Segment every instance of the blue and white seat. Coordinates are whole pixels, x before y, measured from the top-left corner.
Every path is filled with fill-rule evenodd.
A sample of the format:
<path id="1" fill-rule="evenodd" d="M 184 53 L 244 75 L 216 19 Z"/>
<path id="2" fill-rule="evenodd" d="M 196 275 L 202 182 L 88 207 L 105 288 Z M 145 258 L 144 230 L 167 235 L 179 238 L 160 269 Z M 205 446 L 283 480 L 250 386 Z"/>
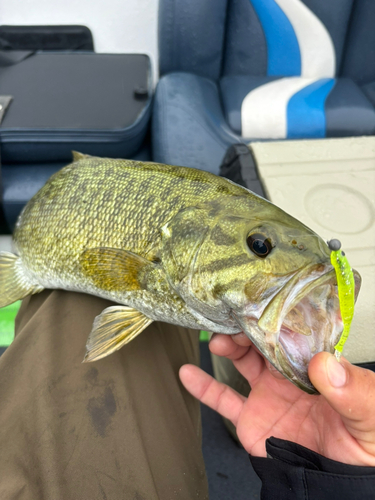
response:
<path id="1" fill-rule="evenodd" d="M 375 3 L 364 0 L 214 0 L 192 0 L 187 3 L 180 0 L 161 0 L 159 25 L 160 67 L 163 76 L 157 89 L 154 116 L 154 155 L 156 160 L 201 168 L 216 172 L 226 148 L 234 142 L 254 140 L 315 138 L 371 135 L 375 133 L 375 36 L 372 27 L 375 20 Z"/>

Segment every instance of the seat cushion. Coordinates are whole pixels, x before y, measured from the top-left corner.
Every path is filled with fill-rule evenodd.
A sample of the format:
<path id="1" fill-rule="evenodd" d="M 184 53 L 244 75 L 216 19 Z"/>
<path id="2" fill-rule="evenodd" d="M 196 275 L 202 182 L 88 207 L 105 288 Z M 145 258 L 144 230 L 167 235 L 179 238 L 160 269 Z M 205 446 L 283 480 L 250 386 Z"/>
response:
<path id="1" fill-rule="evenodd" d="M 375 133 L 375 110 L 371 103 L 357 85 L 350 79 L 283 77 L 258 77 L 241 75 L 222 78 L 220 85 L 225 116 L 233 131 L 249 139 L 315 138 L 371 135 Z"/>

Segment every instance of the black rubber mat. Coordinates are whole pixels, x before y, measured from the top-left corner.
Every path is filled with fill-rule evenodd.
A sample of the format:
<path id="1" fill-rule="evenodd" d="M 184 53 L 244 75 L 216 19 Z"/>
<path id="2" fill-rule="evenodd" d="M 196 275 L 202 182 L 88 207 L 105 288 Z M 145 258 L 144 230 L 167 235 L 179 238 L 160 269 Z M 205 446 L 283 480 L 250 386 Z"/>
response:
<path id="1" fill-rule="evenodd" d="M 203 441 L 202 445 L 209 485 L 210 500 L 256 500 L 260 499 L 260 494 L 261 482 L 252 467 L 246 451 L 236 443 L 227 430 L 220 416 L 215 412 L 202 404 Z M 201 342 L 201 368 L 212 375 L 212 368 L 210 355 L 207 342 Z"/>

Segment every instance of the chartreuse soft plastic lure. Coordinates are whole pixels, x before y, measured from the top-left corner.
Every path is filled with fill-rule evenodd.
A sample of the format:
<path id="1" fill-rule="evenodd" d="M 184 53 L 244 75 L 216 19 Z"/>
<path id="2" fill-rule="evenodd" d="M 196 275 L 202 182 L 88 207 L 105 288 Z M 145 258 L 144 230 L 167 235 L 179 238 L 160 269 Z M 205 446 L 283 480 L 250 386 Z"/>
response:
<path id="1" fill-rule="evenodd" d="M 343 325 L 343 331 L 339 340 L 335 347 L 335 355 L 338 361 L 340 359 L 343 347 L 348 337 L 354 312 L 355 296 L 355 283 L 352 269 L 344 252 L 340 250 L 341 244 L 339 240 L 333 239 L 328 242 L 328 245 L 331 251 L 331 261 L 336 273 L 338 289 L 338 294 Z"/>

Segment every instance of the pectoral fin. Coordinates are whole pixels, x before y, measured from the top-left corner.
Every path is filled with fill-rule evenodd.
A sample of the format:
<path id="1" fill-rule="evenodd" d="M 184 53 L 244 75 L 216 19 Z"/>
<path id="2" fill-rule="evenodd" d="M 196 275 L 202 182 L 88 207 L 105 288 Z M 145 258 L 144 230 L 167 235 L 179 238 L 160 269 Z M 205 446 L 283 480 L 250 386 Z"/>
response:
<path id="1" fill-rule="evenodd" d="M 100 247 L 86 250 L 81 256 L 80 259 L 82 270 L 86 277 L 98 287 L 104 290 L 113 291 L 133 291 L 142 289 L 139 279 L 139 273 L 145 266 L 154 265 L 149 261 L 131 252 L 124 250 L 104 247 Z"/>
<path id="2" fill-rule="evenodd" d="M 86 346 L 86 353 L 83 362 L 90 362 L 98 360 L 116 351 L 136 337 L 139 334 L 153 321 L 140 312 L 132 308 L 125 306 L 113 306 L 106 309 L 98 316 L 95 319 L 91 333 L 89 335 Z"/>

